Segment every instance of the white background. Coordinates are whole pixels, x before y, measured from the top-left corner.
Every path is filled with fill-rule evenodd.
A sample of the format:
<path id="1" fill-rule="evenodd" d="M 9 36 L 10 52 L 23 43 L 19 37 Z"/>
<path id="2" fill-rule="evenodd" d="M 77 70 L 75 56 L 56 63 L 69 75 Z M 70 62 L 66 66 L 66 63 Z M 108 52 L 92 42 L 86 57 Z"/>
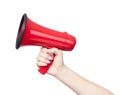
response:
<path id="1" fill-rule="evenodd" d="M 77 95 L 73 91 L 53 77 L 47 74 L 44 76 L 38 73 L 36 63 L 36 56 L 38 55 L 40 47 L 31 47 L 33 46 L 21 48 L 18 50 L 15 49 L 15 45 L 17 33 L 20 21 L 23 13 L 27 13 L 27 16 L 32 20 L 37 23 L 50 28 L 61 31 L 61 32 L 66 31 L 70 34 L 74 35 L 77 39 L 77 43 L 73 51 L 69 52 L 64 52 L 64 58 L 65 64 L 73 70 L 89 80 L 94 82 L 108 89 L 117 95 L 120 95 L 120 1 L 118 0 L 1 0 L 0 3 L 0 95 Z"/>

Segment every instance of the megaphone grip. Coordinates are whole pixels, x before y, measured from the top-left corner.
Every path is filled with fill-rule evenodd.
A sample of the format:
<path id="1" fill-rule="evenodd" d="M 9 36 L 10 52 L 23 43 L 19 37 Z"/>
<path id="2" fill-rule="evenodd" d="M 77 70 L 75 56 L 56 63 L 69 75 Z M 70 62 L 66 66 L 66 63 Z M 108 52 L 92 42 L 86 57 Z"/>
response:
<path id="1" fill-rule="evenodd" d="M 48 69 L 49 69 L 53 62 L 53 60 L 50 60 L 50 63 L 45 66 L 40 66 L 38 70 L 40 73 L 44 75 L 46 72 L 47 74 Z M 53 58 L 54 60 L 54 55 Z"/>

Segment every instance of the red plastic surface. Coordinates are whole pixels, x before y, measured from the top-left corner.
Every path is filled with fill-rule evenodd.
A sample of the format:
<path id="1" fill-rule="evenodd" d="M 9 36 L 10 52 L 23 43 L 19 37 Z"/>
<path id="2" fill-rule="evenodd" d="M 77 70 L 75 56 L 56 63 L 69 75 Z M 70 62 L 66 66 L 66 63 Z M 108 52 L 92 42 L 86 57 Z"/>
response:
<path id="1" fill-rule="evenodd" d="M 70 35 L 66 32 L 61 32 L 47 28 L 43 26 L 39 25 L 32 21 L 28 18 L 27 18 L 25 31 L 24 32 L 24 36 L 23 34 L 22 40 L 20 46 L 32 45 L 45 47 L 48 48 L 56 47 L 56 48 L 67 51 L 71 51 L 74 47 L 76 43 L 76 40 L 74 36 Z M 40 73 L 45 74 L 49 68 L 52 63 L 52 60 L 50 65 L 49 63 L 47 66 L 41 66 L 39 70 Z"/>

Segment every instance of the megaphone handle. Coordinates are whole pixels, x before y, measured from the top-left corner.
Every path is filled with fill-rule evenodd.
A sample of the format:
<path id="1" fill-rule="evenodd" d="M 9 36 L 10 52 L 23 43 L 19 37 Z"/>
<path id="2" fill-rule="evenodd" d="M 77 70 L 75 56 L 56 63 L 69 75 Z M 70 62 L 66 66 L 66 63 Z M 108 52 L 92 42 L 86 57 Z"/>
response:
<path id="1" fill-rule="evenodd" d="M 50 63 L 45 66 L 40 66 L 38 70 L 40 73 L 44 75 L 46 72 L 47 74 L 47 72 L 49 68 L 53 62 L 53 60 L 50 60 Z M 54 55 L 53 58 L 54 60 Z"/>

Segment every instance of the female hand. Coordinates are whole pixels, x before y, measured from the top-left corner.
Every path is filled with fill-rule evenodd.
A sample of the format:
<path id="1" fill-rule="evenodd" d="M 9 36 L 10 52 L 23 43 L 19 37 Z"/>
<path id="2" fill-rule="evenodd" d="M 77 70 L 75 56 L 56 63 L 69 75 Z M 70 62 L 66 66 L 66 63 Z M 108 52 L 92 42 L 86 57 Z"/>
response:
<path id="1" fill-rule="evenodd" d="M 56 48 L 46 49 L 48 48 L 41 48 L 40 51 L 39 55 L 37 57 L 37 64 L 40 68 L 40 66 L 45 66 L 50 63 L 50 60 L 53 60 L 53 62 L 48 71 L 46 72 L 49 74 L 53 75 L 53 76 L 57 74 L 62 68 L 63 67 L 64 67 L 63 59 L 63 55 L 62 51 Z M 54 59 L 53 57 L 54 55 Z"/>

